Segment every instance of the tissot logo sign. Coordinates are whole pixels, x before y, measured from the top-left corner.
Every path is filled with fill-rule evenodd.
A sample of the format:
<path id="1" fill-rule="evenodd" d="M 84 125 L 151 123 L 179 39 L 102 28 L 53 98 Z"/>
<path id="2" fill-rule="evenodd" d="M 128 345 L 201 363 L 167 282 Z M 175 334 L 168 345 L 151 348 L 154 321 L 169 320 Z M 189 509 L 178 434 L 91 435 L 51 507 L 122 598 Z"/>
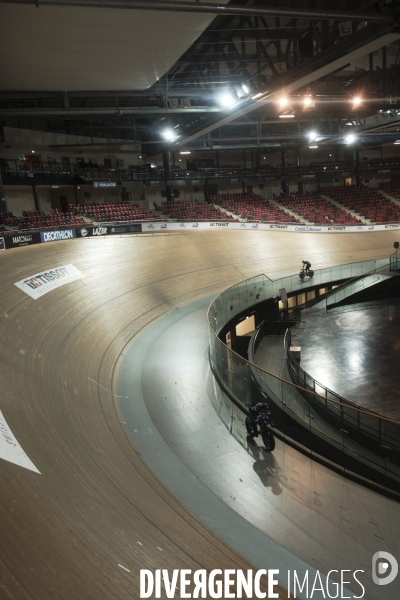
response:
<path id="1" fill-rule="evenodd" d="M 71 264 L 54 268 L 29 276 L 13 284 L 16 286 L 35 300 L 47 293 L 59 287 L 84 277 L 84 275 L 75 267 Z"/>
<path id="2" fill-rule="evenodd" d="M 50 231 L 40 232 L 41 242 L 49 242 L 72 239 L 76 237 L 75 229 L 65 229 L 67 230 L 62 230 Z"/>

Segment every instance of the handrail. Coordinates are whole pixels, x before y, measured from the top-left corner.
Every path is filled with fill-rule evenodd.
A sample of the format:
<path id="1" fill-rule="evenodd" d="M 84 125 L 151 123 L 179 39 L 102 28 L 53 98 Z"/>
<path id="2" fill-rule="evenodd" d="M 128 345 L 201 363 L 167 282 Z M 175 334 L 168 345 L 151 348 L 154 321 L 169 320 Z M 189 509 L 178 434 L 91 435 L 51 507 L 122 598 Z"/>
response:
<path id="1" fill-rule="evenodd" d="M 236 284 L 218 296 L 209 306 L 207 316 L 210 333 L 210 354 L 211 368 L 219 383 L 234 403 L 245 412 L 257 398 L 264 398 L 275 407 L 276 434 L 289 443 L 301 448 L 342 472 L 356 478 L 395 498 L 400 499 L 400 468 L 399 421 L 379 414 L 347 400 L 314 380 L 297 363 L 297 369 L 288 353 L 290 330 L 286 329 L 284 353 L 290 373 L 298 373 L 294 381 L 289 381 L 255 364 L 253 348 L 260 337 L 260 330 L 264 324 L 251 336 L 248 360 L 230 348 L 217 335 L 230 319 L 245 308 L 251 310 L 257 303 L 249 298 L 262 289 L 263 279 L 253 278 Z M 267 300 L 277 287 L 284 287 L 285 278 L 267 285 L 259 302 Z M 322 270 L 314 272 L 321 285 L 326 285 L 326 273 Z M 349 269 L 340 268 L 333 272 L 331 281 L 337 280 L 334 276 L 341 271 L 344 276 Z M 292 277 L 285 280 L 293 292 L 297 289 Z M 363 268 L 362 262 L 349 265 L 352 272 Z M 214 306 L 223 310 L 221 324 L 217 318 L 218 312 Z M 318 386 L 324 391 L 325 395 L 317 392 Z M 216 318 L 214 328 L 210 317 Z M 231 293 L 235 287 L 238 294 Z M 388 269 L 386 262 L 382 267 Z M 363 267 L 369 266 L 368 260 Z"/>
<path id="2" fill-rule="evenodd" d="M 296 384 L 270 372 L 256 364 L 246 359 L 230 348 L 223 342 L 213 330 L 209 318 L 209 312 L 212 305 L 216 299 L 214 299 L 209 306 L 207 313 L 207 320 L 210 331 L 219 343 L 223 346 L 230 352 L 232 352 L 242 363 L 243 361 L 252 367 L 253 367 L 283 383 L 287 384 L 292 387 L 312 395 L 317 398 L 326 401 L 325 397 L 311 390 L 307 390 L 301 386 Z M 376 418 L 378 418 L 383 421 L 397 425 L 400 425 L 400 421 L 388 418 L 368 410 L 357 405 L 351 406 L 351 404 L 348 408 L 362 414 Z M 340 406 L 341 402 L 329 398 L 329 401 Z M 227 289 L 235 288 L 235 285 Z M 243 280 L 242 283 L 247 280 Z"/>

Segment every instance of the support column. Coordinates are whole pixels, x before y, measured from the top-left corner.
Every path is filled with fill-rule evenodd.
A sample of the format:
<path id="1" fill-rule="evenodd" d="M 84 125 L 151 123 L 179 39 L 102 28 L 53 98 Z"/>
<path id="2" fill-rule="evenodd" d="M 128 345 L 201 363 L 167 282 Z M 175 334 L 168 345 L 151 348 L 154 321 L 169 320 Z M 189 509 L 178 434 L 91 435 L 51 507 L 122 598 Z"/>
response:
<path id="1" fill-rule="evenodd" d="M 171 186 L 167 185 L 167 181 L 169 181 L 172 179 L 172 175 L 170 155 L 170 150 L 163 150 L 162 156 L 163 156 L 164 175 L 167 197 L 167 202 L 173 201 L 174 197 L 173 189 Z"/>
<path id="2" fill-rule="evenodd" d="M 74 191 L 75 203 L 76 205 L 79 204 L 78 190 L 78 186 L 76 185 L 73 186 Z"/>
<path id="3" fill-rule="evenodd" d="M 361 166 L 362 157 L 362 153 L 361 149 L 357 148 L 356 151 L 356 186 L 361 188 L 362 184 L 362 178 L 360 170 Z"/>
<path id="4" fill-rule="evenodd" d="M 0 170 L 0 211 L 5 217 L 7 214 L 7 210 L 5 194 L 4 188 L 2 183 L 1 172 Z"/>
<path id="5" fill-rule="evenodd" d="M 39 201 L 36 185 L 33 184 L 32 187 L 33 194 L 34 200 L 35 208 L 38 212 L 40 210 Z"/>
<path id="6" fill-rule="evenodd" d="M 287 150 L 282 150 L 281 153 L 281 161 L 282 165 L 281 170 L 282 179 L 281 182 L 281 186 L 282 192 L 286 194 L 289 193 L 289 183 L 286 177 L 288 174 L 288 154 Z"/>

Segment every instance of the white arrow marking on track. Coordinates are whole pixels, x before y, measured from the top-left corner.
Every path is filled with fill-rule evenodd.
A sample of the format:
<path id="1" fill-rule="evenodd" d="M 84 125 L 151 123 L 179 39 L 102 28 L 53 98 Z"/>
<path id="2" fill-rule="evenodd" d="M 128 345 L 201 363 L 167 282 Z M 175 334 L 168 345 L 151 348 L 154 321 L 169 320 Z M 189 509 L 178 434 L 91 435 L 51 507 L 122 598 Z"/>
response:
<path id="1" fill-rule="evenodd" d="M 22 467 L 40 474 L 39 470 L 35 466 L 26 454 L 18 442 L 7 423 L 1 411 L 0 412 L 0 459 L 2 459 Z"/>

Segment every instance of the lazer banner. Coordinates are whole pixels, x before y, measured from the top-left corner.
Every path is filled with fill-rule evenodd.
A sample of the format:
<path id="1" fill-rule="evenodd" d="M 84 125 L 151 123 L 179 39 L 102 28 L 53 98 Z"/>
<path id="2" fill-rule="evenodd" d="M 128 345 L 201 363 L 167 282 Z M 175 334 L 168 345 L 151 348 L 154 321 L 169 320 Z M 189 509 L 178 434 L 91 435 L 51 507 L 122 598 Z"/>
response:
<path id="1" fill-rule="evenodd" d="M 107 227 L 95 227 L 90 226 L 86 227 L 81 227 L 80 229 L 76 229 L 76 237 L 78 238 L 82 237 L 82 238 L 95 236 L 96 237 L 107 235 L 108 232 Z"/>
<path id="2" fill-rule="evenodd" d="M 85 276 L 75 267 L 71 263 L 69 265 L 58 267 L 29 276 L 15 283 L 16 286 L 35 300 L 47 293 L 66 284 L 77 280 Z"/>
<path id="3" fill-rule="evenodd" d="M 41 242 L 50 242 L 64 240 L 72 239 L 76 237 L 75 229 L 67 229 L 65 230 L 60 230 L 40 232 Z"/>

